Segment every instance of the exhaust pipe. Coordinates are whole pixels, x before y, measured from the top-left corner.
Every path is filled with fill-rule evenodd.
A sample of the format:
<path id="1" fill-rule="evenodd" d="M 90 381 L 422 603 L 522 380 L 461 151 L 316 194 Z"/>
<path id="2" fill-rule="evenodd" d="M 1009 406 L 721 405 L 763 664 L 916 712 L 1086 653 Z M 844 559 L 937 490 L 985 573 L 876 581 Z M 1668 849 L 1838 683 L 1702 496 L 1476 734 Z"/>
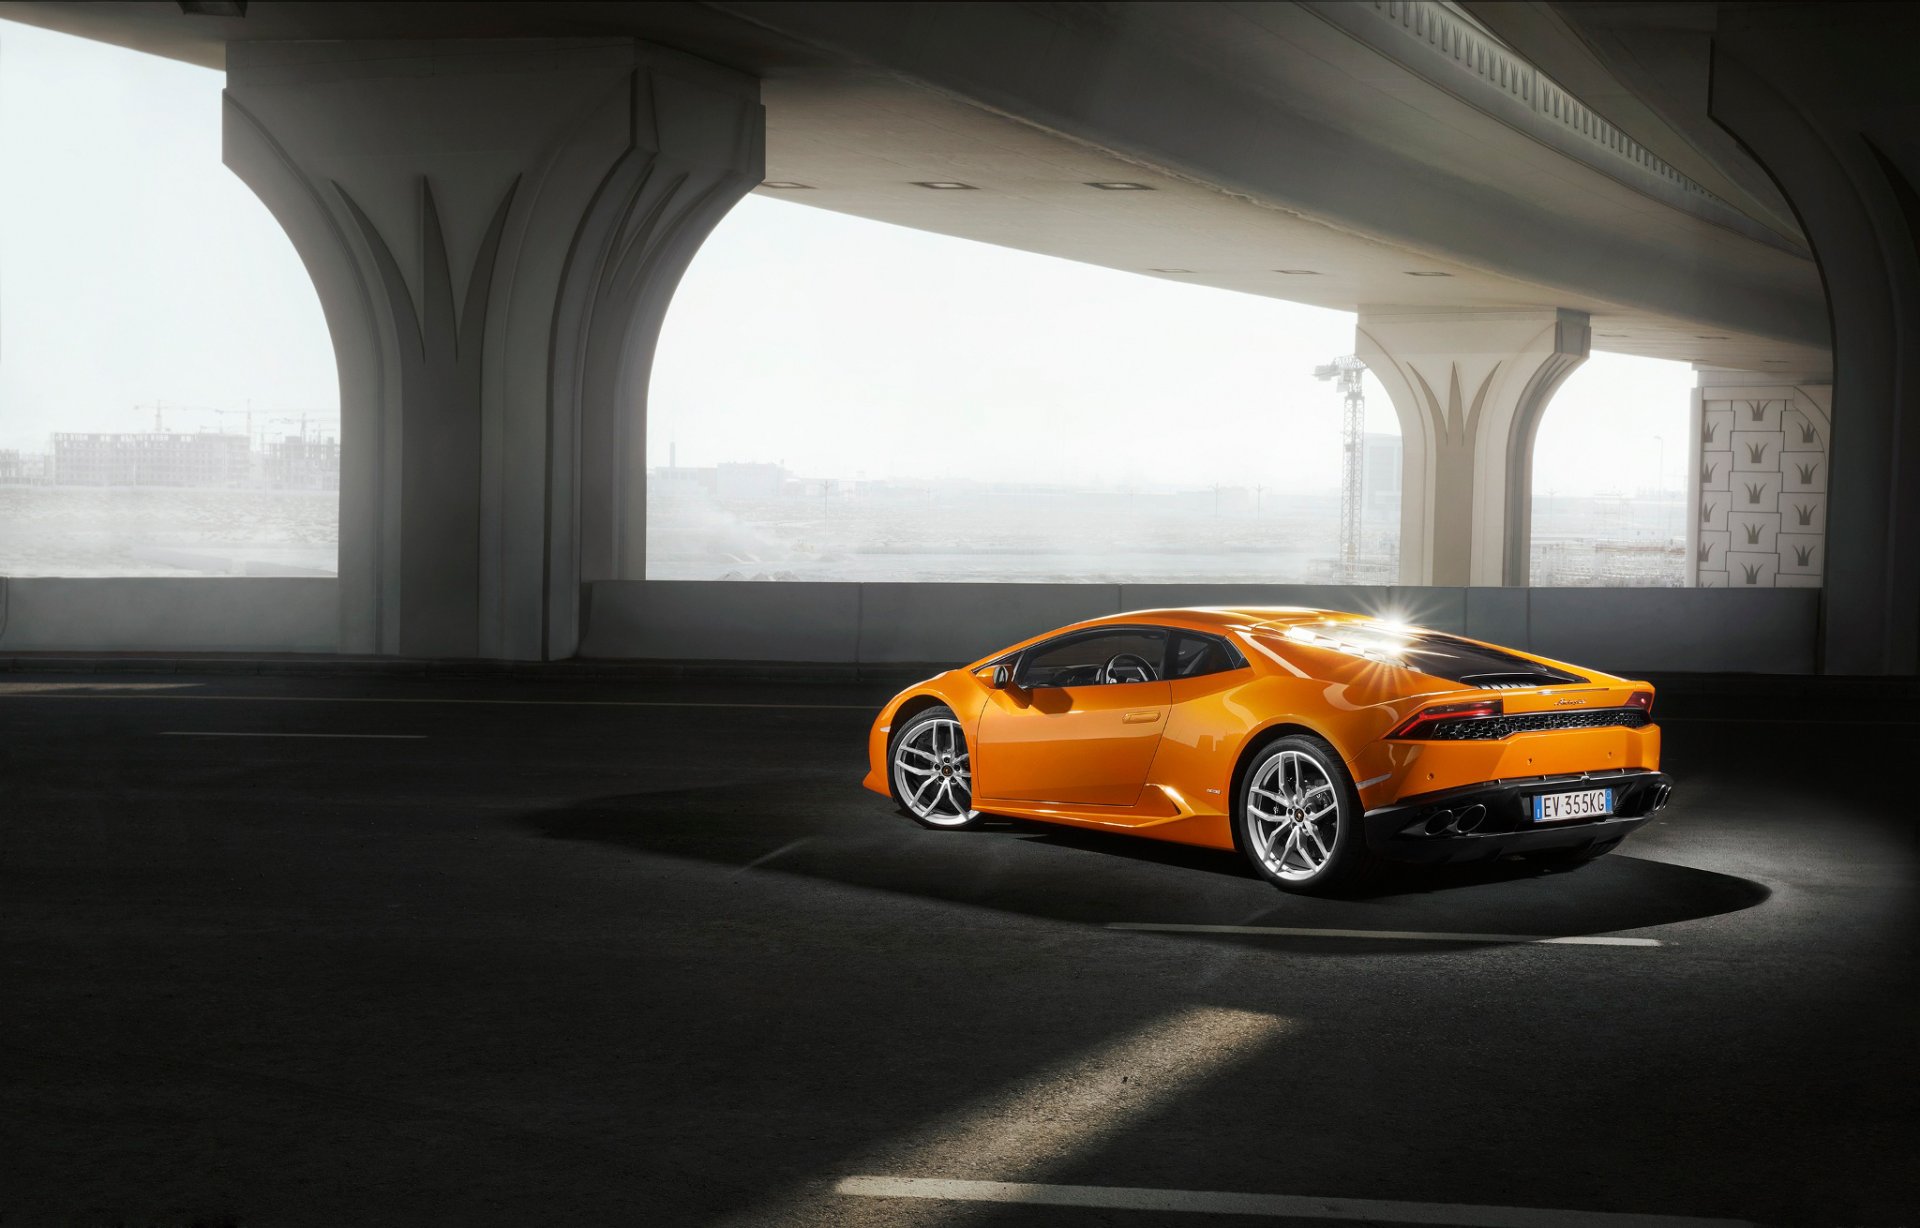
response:
<path id="1" fill-rule="evenodd" d="M 1668 784 L 1660 784 L 1657 789 L 1649 813 L 1657 812 L 1665 808 L 1671 796 L 1672 786 Z"/>
<path id="2" fill-rule="evenodd" d="M 1484 805 L 1474 804 L 1462 810 L 1455 825 L 1458 832 L 1462 834 L 1469 834 L 1479 829 L 1486 820 L 1487 814 Z"/>
<path id="3" fill-rule="evenodd" d="M 1436 812 L 1427 819 L 1423 829 L 1428 836 L 1439 836 L 1448 833 L 1453 830 L 1455 820 L 1452 810 L 1443 809 Z"/>

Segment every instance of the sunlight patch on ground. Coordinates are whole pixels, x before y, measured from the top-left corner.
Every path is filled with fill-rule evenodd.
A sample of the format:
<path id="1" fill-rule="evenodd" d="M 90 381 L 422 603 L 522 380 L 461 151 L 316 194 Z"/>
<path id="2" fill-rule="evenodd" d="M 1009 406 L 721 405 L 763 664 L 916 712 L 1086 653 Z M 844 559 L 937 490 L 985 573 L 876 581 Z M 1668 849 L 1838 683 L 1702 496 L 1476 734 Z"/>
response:
<path id="1" fill-rule="evenodd" d="M 1155 1019 L 1110 1042 L 1064 1060 L 999 1093 L 986 1096 L 917 1131 L 851 1158 L 845 1168 L 855 1172 L 893 1172 L 976 1180 L 1042 1177 L 1218 1075 L 1223 1069 L 1251 1058 L 1298 1025 L 1282 1017 L 1228 1008 L 1194 1007 Z M 913 1212 L 897 1203 L 844 1203 L 844 1183 L 818 1193 L 842 1203 L 829 1214 L 815 1196 L 799 1195 L 777 1209 L 758 1208 L 735 1223 L 832 1222 L 844 1224 L 877 1223 L 954 1222 L 966 1214 L 966 1207 L 922 1200 Z"/>

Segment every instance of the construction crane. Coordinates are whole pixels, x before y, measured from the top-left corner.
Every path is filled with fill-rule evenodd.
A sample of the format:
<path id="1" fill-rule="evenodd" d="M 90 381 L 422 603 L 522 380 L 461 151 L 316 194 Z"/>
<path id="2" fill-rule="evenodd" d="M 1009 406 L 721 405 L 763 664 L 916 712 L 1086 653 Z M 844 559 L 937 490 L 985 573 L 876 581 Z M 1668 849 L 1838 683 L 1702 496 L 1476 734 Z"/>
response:
<path id="1" fill-rule="evenodd" d="M 316 431 L 325 439 L 326 428 L 336 420 L 303 411 L 297 416 L 274 416 L 266 419 L 268 426 L 280 423 L 299 425 L 299 437 L 303 443 L 307 441 L 309 433 L 308 428 L 309 421 L 313 423 Z"/>
<path id="2" fill-rule="evenodd" d="M 226 422 L 230 416 L 240 416 L 244 417 L 245 433 L 248 438 L 250 448 L 253 434 L 252 415 L 251 409 L 237 410 L 216 408 L 206 411 L 215 415 L 219 422 L 220 429 L 223 433 L 227 433 Z"/>
<path id="3" fill-rule="evenodd" d="M 1351 583 L 1357 574 L 1361 527 L 1364 461 L 1363 448 L 1365 406 L 1362 377 L 1367 365 L 1354 355 L 1346 355 L 1315 368 L 1315 378 L 1322 380 L 1335 380 L 1343 397 L 1343 450 L 1339 540 L 1342 580 Z"/>
<path id="4" fill-rule="evenodd" d="M 163 410 L 174 413 L 177 419 L 179 414 L 200 415 L 215 415 L 219 423 L 218 430 L 222 433 L 227 433 L 226 420 L 231 417 L 239 417 L 244 420 L 248 437 L 252 436 L 252 409 L 232 409 L 176 404 L 169 407 L 157 400 L 151 405 L 154 415 L 154 433 L 164 433 Z M 143 412 L 149 407 L 143 404 L 133 406 L 134 411 Z"/>

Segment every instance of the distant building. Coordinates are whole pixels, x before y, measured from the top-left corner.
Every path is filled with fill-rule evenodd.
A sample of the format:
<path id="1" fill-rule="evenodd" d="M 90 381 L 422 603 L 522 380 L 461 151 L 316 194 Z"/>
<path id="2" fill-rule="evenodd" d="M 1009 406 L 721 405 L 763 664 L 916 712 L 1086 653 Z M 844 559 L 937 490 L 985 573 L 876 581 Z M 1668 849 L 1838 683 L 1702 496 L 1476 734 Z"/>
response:
<path id="1" fill-rule="evenodd" d="M 16 450 L 0 450 L 0 485 L 17 485 L 38 484 L 45 480 L 45 457 L 37 454 L 24 454 Z"/>
<path id="2" fill-rule="evenodd" d="M 1363 438 L 1363 500 L 1366 512 L 1370 515 L 1385 513 L 1398 507 L 1401 498 L 1403 463 L 1403 449 L 1401 435 L 1369 432 Z"/>
<path id="3" fill-rule="evenodd" d="M 232 488 L 246 486 L 250 467 L 249 438 L 244 434 L 147 432 L 143 433 L 62 433 L 54 435 L 54 482 L 61 485 Z"/>
<path id="4" fill-rule="evenodd" d="M 265 458 L 269 485 L 279 489 L 313 491 L 338 491 L 340 477 L 340 449 L 337 439 L 326 437 L 309 440 L 297 435 L 287 435 L 280 443 L 268 445 Z"/>
<path id="5" fill-rule="evenodd" d="M 713 496 L 716 488 L 716 470 L 713 466 L 697 467 L 668 466 L 654 469 L 650 473 L 649 496 L 674 497 Z"/>
<path id="6" fill-rule="evenodd" d="M 755 463 L 721 463 L 716 468 L 715 496 L 722 501 L 756 501 L 776 499 L 781 495 L 787 475 L 783 467 L 775 464 Z"/>

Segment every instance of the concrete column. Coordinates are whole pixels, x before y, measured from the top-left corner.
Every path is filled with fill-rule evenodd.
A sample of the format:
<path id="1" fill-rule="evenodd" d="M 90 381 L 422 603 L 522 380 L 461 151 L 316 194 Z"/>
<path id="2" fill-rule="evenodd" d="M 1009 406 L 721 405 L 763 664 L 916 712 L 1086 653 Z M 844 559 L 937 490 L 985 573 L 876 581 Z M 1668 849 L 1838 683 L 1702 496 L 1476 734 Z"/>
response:
<path id="1" fill-rule="evenodd" d="M 1920 75 L 1913 72 L 1913 49 L 1920 40 L 1920 16 L 1911 6 L 1783 3 L 1720 6 L 1712 44 L 1709 113 L 1757 158 L 1789 201 L 1816 256 L 1827 294 L 1833 333 L 1831 476 L 1826 489 L 1820 669 L 1840 675 L 1920 672 L 1920 433 L 1920 231 Z"/>
<path id="2" fill-rule="evenodd" d="M 1400 419 L 1404 451 L 1400 583 L 1412 585 L 1526 585 L 1528 576 L 1532 453 L 1540 418 L 1554 391 L 1589 354 L 1590 327 L 1585 313 L 1567 310 L 1507 312 L 1363 309 L 1358 318 L 1356 352 L 1384 385 Z"/>
<path id="3" fill-rule="evenodd" d="M 1820 587 L 1824 571 L 1829 440 L 1831 436 L 1831 384 L 1822 376 L 1789 376 L 1703 368 L 1694 393 L 1689 545 L 1691 583 L 1701 587 Z"/>
<path id="4" fill-rule="evenodd" d="M 755 80 L 680 54 L 622 39 L 252 43 L 229 45 L 224 157 L 285 226 L 315 281 L 339 358 L 343 437 L 340 564 L 341 650 L 438 657 L 538 658 L 571 656 L 579 640 L 581 582 L 643 574 L 646 392 L 655 337 L 675 284 L 711 227 L 762 177 L 764 123 Z"/>

